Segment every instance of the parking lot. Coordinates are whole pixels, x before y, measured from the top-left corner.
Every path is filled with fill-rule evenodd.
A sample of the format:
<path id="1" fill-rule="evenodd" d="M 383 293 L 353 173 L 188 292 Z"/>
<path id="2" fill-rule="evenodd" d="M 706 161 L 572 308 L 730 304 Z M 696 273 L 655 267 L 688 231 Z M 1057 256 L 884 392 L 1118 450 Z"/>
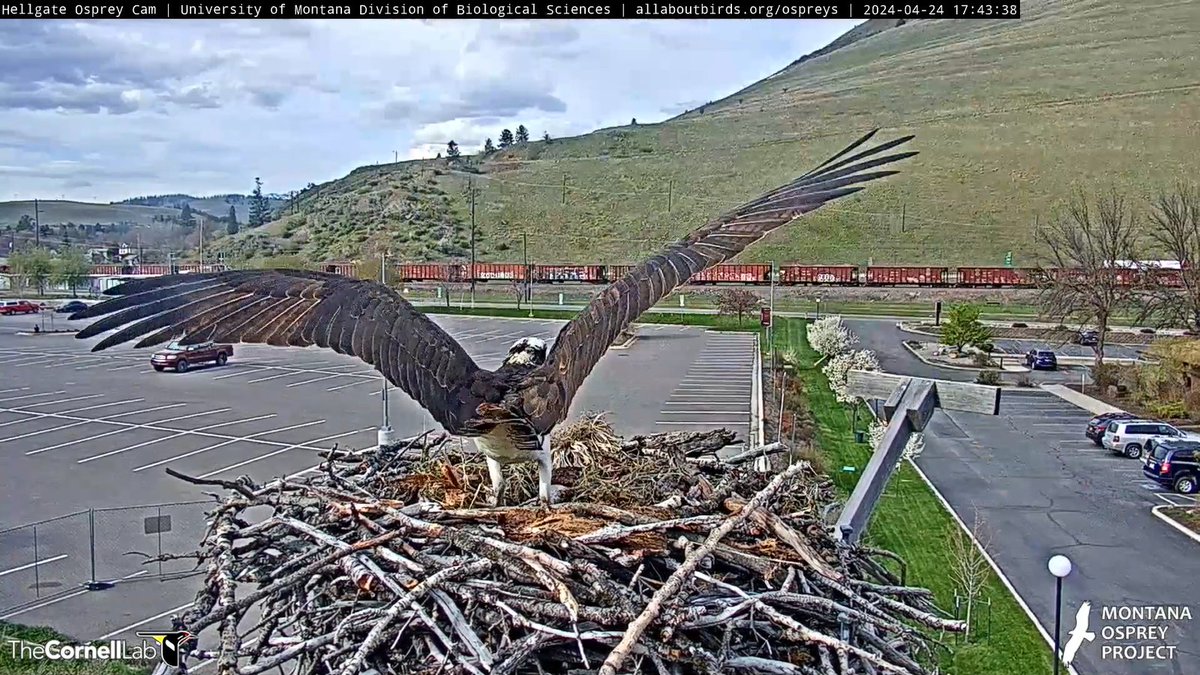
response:
<path id="1" fill-rule="evenodd" d="M 1054 351 L 1059 357 L 1075 357 L 1094 358 L 1095 353 L 1092 347 L 1070 343 L 1064 344 L 1059 344 L 1036 340 L 1014 339 L 998 339 L 993 341 L 996 351 L 1009 354 L 1022 355 L 1034 349 Z M 1141 358 L 1144 347 L 1136 345 L 1105 344 L 1105 355 L 1110 358 L 1131 359 Z"/>
<path id="2" fill-rule="evenodd" d="M 964 521 L 971 524 L 979 513 L 990 554 L 1045 627 L 1054 627 L 1053 582 L 1045 563 L 1054 554 L 1066 554 L 1075 566 L 1063 589 L 1064 616 L 1073 616 L 1083 601 L 1090 601 L 1094 608 L 1186 604 L 1189 596 L 1179 590 L 1189 588 L 1199 570 L 1194 542 L 1151 514 L 1151 508 L 1164 504 L 1196 504 L 1194 497 L 1174 494 L 1142 477 L 1141 461 L 1124 458 L 1096 446 L 1082 434 L 1090 413 L 1045 391 L 1004 390 L 999 417 L 939 411 L 931 422 L 919 466 Z M 1099 638 L 1081 647 L 1075 665 L 1080 673 L 1137 674 L 1200 672 L 1200 654 L 1193 645 L 1200 633 L 1195 622 L 1129 621 L 1124 624 L 1167 626 L 1164 640 L 1123 641 L 1119 644 L 1179 645 L 1177 660 L 1101 660 L 1101 646 L 1116 642 Z M 1094 610 L 1090 629 L 1099 634 L 1107 622 Z"/>
<path id="3" fill-rule="evenodd" d="M 190 569 L 186 561 L 146 566 L 138 553 L 185 552 L 196 545 L 203 528 L 203 504 L 181 503 L 208 499 L 202 489 L 164 474 L 167 467 L 195 477 L 233 479 L 245 473 L 258 482 L 309 470 L 319 462 L 316 452 L 334 445 L 357 448 L 373 447 L 382 417 L 382 377 L 354 358 L 320 350 L 238 345 L 228 365 L 192 368 L 188 373 L 155 373 L 149 365 L 150 351 L 119 347 L 99 353 L 88 352 L 93 340 L 80 341 L 69 335 L 20 336 L 33 323 L 29 317 L 4 317 L 0 319 L 0 448 L 6 461 L 0 484 L 5 509 L 0 517 L 0 619 L 50 625 L 80 637 L 110 636 L 158 621 L 193 598 L 197 579 L 166 581 L 164 576 Z M 726 426 L 744 439 L 749 430 L 753 338 L 689 327 L 645 325 L 630 349 L 610 349 L 577 395 L 571 414 L 604 410 L 619 433 L 627 435 Z M 435 316 L 435 320 L 461 341 L 480 367 L 495 368 L 516 338 L 533 335 L 552 342 L 563 322 Z M 389 391 L 389 420 L 398 435 L 406 438 L 438 425 L 400 389 Z M 89 591 L 79 586 L 92 577 L 125 582 L 110 590 Z M 17 526 L 63 516 L 35 527 Z"/>

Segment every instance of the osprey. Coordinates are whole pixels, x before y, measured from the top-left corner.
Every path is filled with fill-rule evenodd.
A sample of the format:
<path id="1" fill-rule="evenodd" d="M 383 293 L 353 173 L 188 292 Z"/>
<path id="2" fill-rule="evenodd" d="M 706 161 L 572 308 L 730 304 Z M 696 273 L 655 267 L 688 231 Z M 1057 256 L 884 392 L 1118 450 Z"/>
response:
<path id="1" fill-rule="evenodd" d="M 79 340 L 117 329 L 91 349 L 97 351 L 141 337 L 134 347 L 142 348 L 181 337 L 184 345 L 207 340 L 301 347 L 316 346 L 360 358 L 422 405 L 449 434 L 473 438 L 486 458 L 493 487 L 493 503 L 500 504 L 504 487 L 503 464 L 536 461 L 539 469 L 539 500 L 550 502 L 552 472 L 549 434 L 566 416 L 577 390 L 621 331 L 694 274 L 728 260 L 779 227 L 834 200 L 862 190 L 861 184 L 899 172 L 875 169 L 918 153 L 882 154 L 914 138 L 909 135 L 850 155 L 876 133 L 876 128 L 807 173 L 715 219 L 641 263 L 605 289 L 560 330 L 550 351 L 542 340 L 527 337 L 513 343 L 503 364 L 492 371 L 480 369 L 459 343 L 394 290 L 378 283 L 327 273 L 288 269 L 261 269 L 173 275 L 130 281 L 104 292 L 115 297 L 73 314 L 70 319 L 101 318 L 77 333 Z"/>

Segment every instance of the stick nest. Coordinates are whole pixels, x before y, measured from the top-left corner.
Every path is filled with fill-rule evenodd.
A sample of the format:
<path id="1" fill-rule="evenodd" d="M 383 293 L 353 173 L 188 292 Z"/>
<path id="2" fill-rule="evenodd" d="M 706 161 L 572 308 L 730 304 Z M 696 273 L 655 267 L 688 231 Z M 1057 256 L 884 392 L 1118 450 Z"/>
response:
<path id="1" fill-rule="evenodd" d="M 821 516 L 833 499 L 832 485 L 803 461 L 786 465 L 786 449 L 777 443 L 754 452 L 717 456 L 736 439 L 728 430 L 619 438 L 601 414 L 588 414 L 553 436 L 556 484 L 562 485 L 565 501 L 548 508 L 532 505 L 480 509 L 491 487 L 482 458 L 441 434 L 424 434 L 392 449 L 327 452 L 320 472 L 261 485 L 244 476 L 235 481 L 196 479 L 167 470 L 184 481 L 223 487 L 196 558 L 204 579 L 191 610 L 171 621 L 198 636 L 187 646 L 185 664 L 213 658 L 217 673 L 249 675 L 269 671 L 327 675 L 423 673 L 780 673 L 784 674 L 927 673 L 936 653 L 935 632 L 964 630 L 934 607 L 928 590 L 903 586 L 881 559 L 899 559 L 890 553 L 842 545 L 830 538 Z M 511 466 L 507 499 L 527 500 L 537 493 L 533 467 Z M 160 666 L 159 675 L 185 670 Z"/>

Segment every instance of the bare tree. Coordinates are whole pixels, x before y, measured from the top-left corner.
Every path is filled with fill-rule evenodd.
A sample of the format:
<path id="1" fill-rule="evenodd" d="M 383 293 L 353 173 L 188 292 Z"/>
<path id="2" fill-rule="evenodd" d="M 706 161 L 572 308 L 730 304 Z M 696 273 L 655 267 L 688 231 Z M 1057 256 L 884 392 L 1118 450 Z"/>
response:
<path id="1" fill-rule="evenodd" d="M 741 325 L 745 316 L 755 311 L 761 306 L 762 298 L 752 291 L 745 289 L 727 289 L 717 295 L 718 313 L 722 315 L 732 315 L 737 316 L 739 326 Z"/>
<path id="2" fill-rule="evenodd" d="M 950 549 L 951 558 L 950 575 L 966 605 L 964 618 L 966 625 L 965 637 L 969 640 L 974 606 L 983 593 L 989 578 L 989 564 L 984 553 L 990 542 L 985 524 L 976 508 L 970 535 L 962 528 L 955 528 L 951 536 Z"/>
<path id="3" fill-rule="evenodd" d="M 1197 186 L 1179 182 L 1172 191 L 1161 192 L 1153 201 L 1149 218 L 1151 238 L 1162 248 L 1164 255 L 1179 262 L 1181 269 L 1156 271 L 1151 279 L 1157 278 L 1157 283 L 1148 284 L 1138 322 L 1150 320 L 1159 326 L 1183 325 L 1193 330 L 1200 330 L 1200 191 Z"/>
<path id="4" fill-rule="evenodd" d="M 1048 265 L 1040 265 L 1039 302 L 1045 314 L 1061 322 L 1078 321 L 1080 325 L 1094 322 L 1098 333 L 1098 344 L 1094 347 L 1096 366 L 1103 365 L 1105 333 L 1112 318 L 1121 311 L 1136 307 L 1139 294 L 1131 279 L 1140 277 L 1139 270 L 1126 266 L 1139 259 L 1136 221 L 1123 196 L 1115 191 L 1097 199 L 1093 207 L 1082 193 L 1070 202 L 1065 217 L 1056 218 L 1036 232 L 1036 240 Z"/>

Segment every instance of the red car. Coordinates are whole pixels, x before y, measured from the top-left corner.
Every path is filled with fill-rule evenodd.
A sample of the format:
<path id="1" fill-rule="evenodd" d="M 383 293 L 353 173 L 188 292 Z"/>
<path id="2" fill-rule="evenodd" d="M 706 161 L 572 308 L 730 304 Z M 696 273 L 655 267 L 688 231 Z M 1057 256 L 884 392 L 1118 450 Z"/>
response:
<path id="1" fill-rule="evenodd" d="M 40 307 L 37 305 L 28 301 L 20 300 L 14 300 L 12 301 L 0 301 L 0 315 L 31 314 L 40 312 Z"/>
<path id="2" fill-rule="evenodd" d="M 151 363 L 155 370 L 161 372 L 169 367 L 178 372 L 185 372 L 193 365 L 210 362 L 222 367 L 233 354 L 233 346 L 228 344 L 218 344 L 211 342 L 207 342 L 191 345 L 181 345 L 177 340 L 168 344 L 166 348 L 152 354 Z"/>

